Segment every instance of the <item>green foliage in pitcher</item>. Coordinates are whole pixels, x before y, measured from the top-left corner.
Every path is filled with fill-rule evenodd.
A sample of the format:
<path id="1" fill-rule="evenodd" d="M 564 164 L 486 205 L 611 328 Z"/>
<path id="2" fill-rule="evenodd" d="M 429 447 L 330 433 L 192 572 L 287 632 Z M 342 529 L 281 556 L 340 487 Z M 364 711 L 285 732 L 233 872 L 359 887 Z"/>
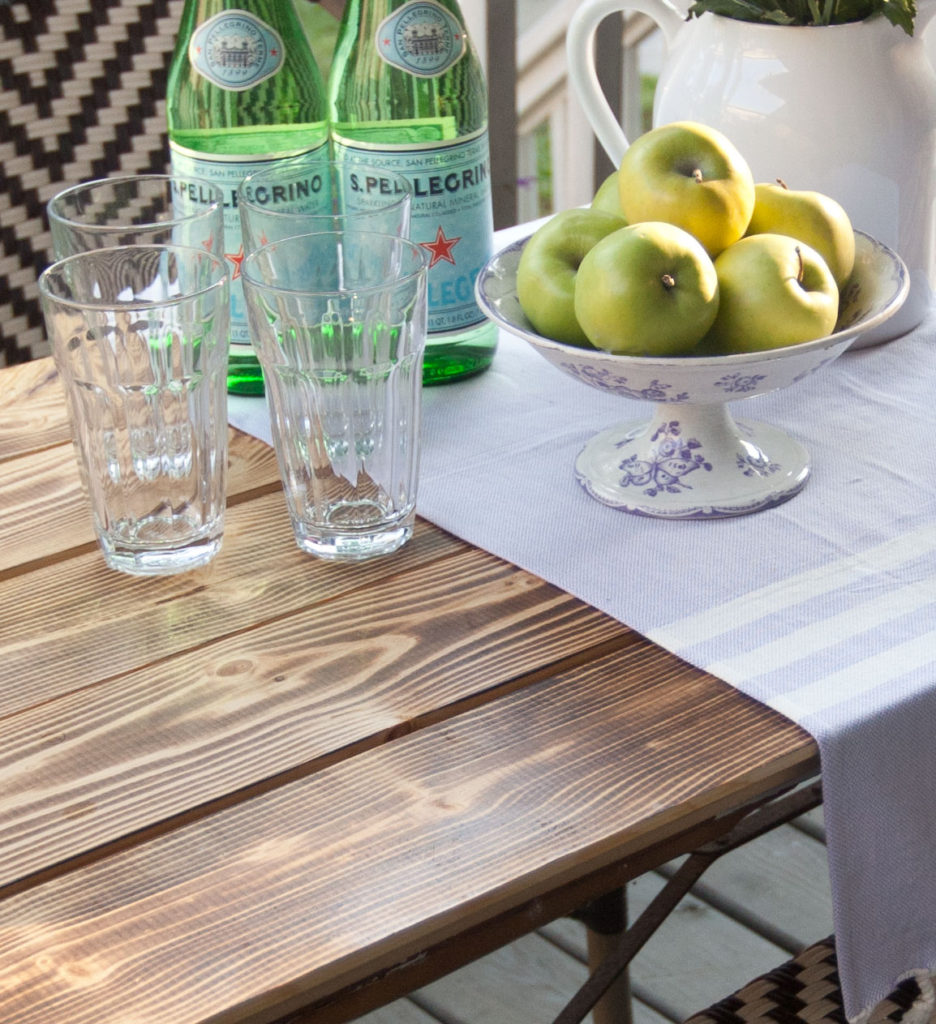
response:
<path id="1" fill-rule="evenodd" d="M 916 8 L 914 0 L 696 0 L 689 8 L 689 16 L 697 16 L 709 12 L 739 20 L 789 26 L 827 26 L 861 21 L 879 13 L 912 36 Z"/>

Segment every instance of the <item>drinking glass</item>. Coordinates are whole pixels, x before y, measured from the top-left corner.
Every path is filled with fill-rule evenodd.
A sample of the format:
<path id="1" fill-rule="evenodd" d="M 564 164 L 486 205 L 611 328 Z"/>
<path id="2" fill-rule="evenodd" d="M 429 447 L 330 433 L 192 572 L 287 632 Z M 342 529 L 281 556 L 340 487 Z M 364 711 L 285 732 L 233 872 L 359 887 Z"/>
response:
<path id="1" fill-rule="evenodd" d="M 124 245 L 153 244 L 175 244 L 199 248 L 219 256 L 224 254 L 223 225 L 223 191 L 216 185 L 200 179 L 174 175 L 151 174 L 106 178 L 75 185 L 60 192 L 49 201 L 47 209 L 56 259 L 91 249 Z"/>
<path id="2" fill-rule="evenodd" d="M 238 201 L 245 251 L 249 253 L 264 244 L 294 235 L 317 232 L 346 230 L 367 231 L 404 237 L 409 234 L 412 188 L 405 178 L 391 171 L 354 164 L 349 161 L 331 161 L 317 155 L 280 160 L 247 176 L 238 188 Z"/>
<path id="3" fill-rule="evenodd" d="M 265 245 L 245 259 L 242 273 L 252 339 L 263 370 L 275 447 L 296 541 L 301 550 L 332 560 L 358 560 L 395 551 L 411 536 L 415 519 L 422 368 L 427 323 L 426 256 L 420 247 L 399 237 L 346 230 L 295 236 Z"/>
<path id="4" fill-rule="evenodd" d="M 228 279 L 223 260 L 200 249 L 167 245 L 95 248 L 54 263 L 39 278 L 40 298 L 57 368 L 65 389 L 76 450 L 99 544 L 109 567 L 136 575 L 160 575 L 184 571 L 208 563 L 220 549 L 224 523 L 227 433 L 227 392 Z"/>

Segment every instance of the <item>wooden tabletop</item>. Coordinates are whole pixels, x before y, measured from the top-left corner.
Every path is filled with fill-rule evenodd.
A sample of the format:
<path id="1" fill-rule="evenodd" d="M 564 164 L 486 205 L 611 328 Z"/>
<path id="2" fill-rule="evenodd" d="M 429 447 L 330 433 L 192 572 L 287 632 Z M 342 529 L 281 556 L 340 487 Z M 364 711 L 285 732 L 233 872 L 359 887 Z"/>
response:
<path id="1" fill-rule="evenodd" d="M 376 1006 L 607 891 L 720 829 L 719 817 L 816 773 L 817 747 L 803 730 L 542 580 L 420 521 L 413 541 L 394 556 L 350 567 L 327 564 L 302 553 L 294 545 L 271 449 L 232 430 L 228 508 L 223 550 L 209 567 L 179 576 L 144 580 L 109 571 L 98 553 L 78 478 L 59 382 L 49 359 L 0 371 L 0 1019 L 21 1024 L 184 1024 L 342 1020 Z"/>

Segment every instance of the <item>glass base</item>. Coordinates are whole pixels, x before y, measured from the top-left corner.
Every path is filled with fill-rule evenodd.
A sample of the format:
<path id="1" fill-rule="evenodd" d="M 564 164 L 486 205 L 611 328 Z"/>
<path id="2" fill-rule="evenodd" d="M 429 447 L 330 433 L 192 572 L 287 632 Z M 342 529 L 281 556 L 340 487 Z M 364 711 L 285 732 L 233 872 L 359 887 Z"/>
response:
<path id="1" fill-rule="evenodd" d="M 146 550 L 113 545 L 107 538 L 101 538 L 101 546 L 106 563 L 112 569 L 136 576 L 155 576 L 172 575 L 189 571 L 207 565 L 221 549 L 222 537 L 189 543 L 180 548 Z"/>
<path id="2" fill-rule="evenodd" d="M 303 524 L 295 528 L 296 544 L 305 552 L 329 561 L 360 561 L 393 553 L 404 545 L 413 534 L 413 524 L 407 523 L 371 533 L 340 533 L 323 530 L 312 531 Z"/>
<path id="3" fill-rule="evenodd" d="M 366 498 L 353 500 L 342 500 L 335 503 L 323 517 L 317 515 L 314 520 L 293 517 L 293 525 L 296 542 L 301 550 L 327 560 L 338 561 L 359 561 L 391 553 L 399 549 L 412 536 L 415 520 L 415 509 L 396 513 L 379 502 Z"/>
<path id="4" fill-rule="evenodd" d="M 423 366 L 423 384 L 427 386 L 448 383 L 479 374 L 488 368 L 493 360 L 498 341 L 497 327 L 489 322 L 462 333 L 442 336 L 440 340 L 429 340 L 426 345 Z"/>
<path id="5" fill-rule="evenodd" d="M 248 395 L 264 395 L 264 384 L 260 364 L 251 347 L 239 344 L 230 347 L 227 380 L 227 389 L 230 393 Z"/>

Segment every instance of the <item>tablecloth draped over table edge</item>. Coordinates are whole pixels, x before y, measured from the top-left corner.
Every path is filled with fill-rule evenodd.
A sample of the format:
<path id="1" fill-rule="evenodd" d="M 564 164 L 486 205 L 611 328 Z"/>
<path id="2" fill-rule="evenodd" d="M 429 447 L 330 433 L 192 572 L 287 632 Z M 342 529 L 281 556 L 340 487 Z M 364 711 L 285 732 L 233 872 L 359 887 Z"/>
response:
<path id="1" fill-rule="evenodd" d="M 853 351 L 791 388 L 731 405 L 735 417 L 764 421 L 786 430 L 808 447 L 813 473 L 804 491 L 780 507 L 748 516 L 710 521 L 660 521 L 615 511 L 590 498 L 574 479 L 572 462 L 588 438 L 612 423 L 645 420 L 651 406 L 587 388 L 552 367 L 524 342 L 502 331 L 493 367 L 480 376 L 423 392 L 422 448 L 418 508 L 420 515 L 460 537 L 532 572 L 625 623 L 677 655 L 793 719 L 815 737 L 820 748 L 828 851 L 840 977 L 848 1018 L 861 1021 L 904 975 L 936 970 L 936 741 L 936 460 L 932 408 L 936 387 L 936 310 L 917 330 L 886 345 Z M 230 396 L 230 424 L 271 443 L 264 400 Z M 530 224 L 496 233 L 497 249 L 531 232 Z"/>

